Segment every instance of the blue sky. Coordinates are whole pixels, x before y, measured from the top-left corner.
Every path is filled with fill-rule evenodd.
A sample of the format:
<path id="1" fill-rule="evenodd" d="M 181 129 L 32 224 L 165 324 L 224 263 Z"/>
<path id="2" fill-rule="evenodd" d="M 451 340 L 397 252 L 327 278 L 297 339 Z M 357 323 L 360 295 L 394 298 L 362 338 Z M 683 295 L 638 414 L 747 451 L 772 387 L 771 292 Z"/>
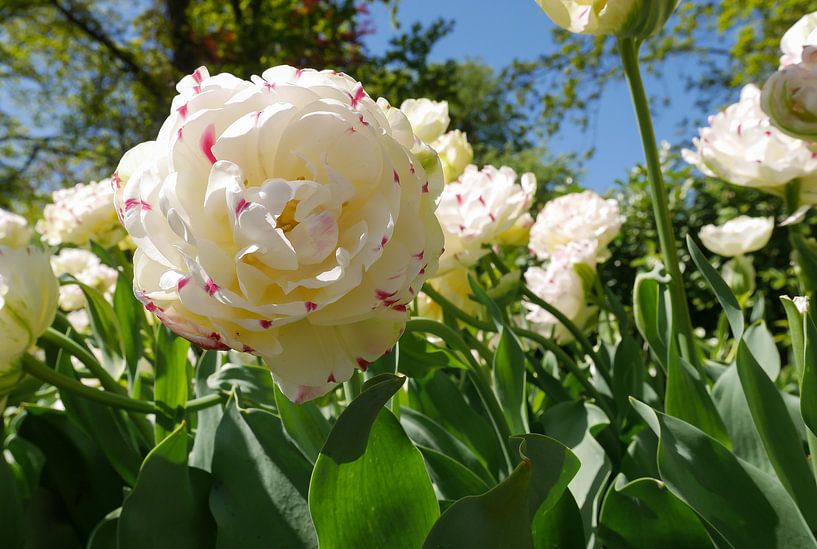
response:
<path id="1" fill-rule="evenodd" d="M 484 0 L 401 0 L 398 6 L 398 19 L 407 26 L 416 21 L 428 22 L 438 17 L 455 20 L 455 30 L 437 44 L 430 57 L 434 61 L 470 58 L 480 59 L 498 69 L 508 65 L 515 59 L 531 59 L 554 48 L 548 36 L 552 23 L 533 0 L 507 0 L 503 2 Z M 579 129 L 565 128 L 549 145 L 553 152 L 583 152 L 595 145 L 597 149 L 595 156 L 585 164 L 586 175 L 583 179 L 584 186 L 603 191 L 609 189 L 616 178 L 626 178 L 629 169 L 643 158 L 626 84 L 622 82 L 609 85 L 603 96 L 596 127 L 592 132 L 582 133 Z M 678 124 L 693 107 L 692 99 L 682 86 L 671 85 L 677 72 L 670 66 L 660 81 L 646 77 L 648 92 L 652 89 L 663 94 L 668 92 L 673 102 L 672 110 L 660 112 L 655 121 L 657 138 L 667 140 L 674 144 L 689 142 L 694 135 L 678 135 Z M 389 22 L 389 9 L 377 4 L 370 11 L 378 32 L 366 38 L 366 44 L 372 53 L 382 52 L 396 32 Z M 699 117 L 704 113 L 692 113 Z"/>

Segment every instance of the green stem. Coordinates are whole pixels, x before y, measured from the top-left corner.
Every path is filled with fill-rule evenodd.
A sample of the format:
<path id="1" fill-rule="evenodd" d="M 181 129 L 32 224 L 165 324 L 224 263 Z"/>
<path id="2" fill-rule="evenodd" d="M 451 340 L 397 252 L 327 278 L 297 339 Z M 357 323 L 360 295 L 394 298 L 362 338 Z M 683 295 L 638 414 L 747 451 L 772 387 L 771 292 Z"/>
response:
<path id="1" fill-rule="evenodd" d="M 511 446 L 511 432 L 502 410 L 492 392 L 490 386 L 490 382 L 486 378 L 485 374 L 473 356 L 469 347 L 459 334 L 450 327 L 430 319 L 420 318 L 413 318 L 406 324 L 406 332 L 429 333 L 442 339 L 454 350 L 459 352 L 467 362 L 470 367 L 467 371 L 468 376 L 476 388 L 487 410 L 493 424 L 500 443 L 509 473 L 513 470 L 514 466 L 512 458 L 514 451 Z"/>
<path id="2" fill-rule="evenodd" d="M 99 403 L 129 411 L 145 414 L 155 414 L 157 410 L 152 402 L 137 400 L 131 398 L 92 388 L 53 370 L 27 353 L 22 360 L 22 365 L 25 372 L 37 378 L 58 388 Z"/>
<path id="3" fill-rule="evenodd" d="M 668 198 L 663 177 L 649 106 L 639 68 L 639 43 L 630 38 L 621 38 L 618 42 L 624 71 L 629 85 L 645 156 L 650 185 L 653 208 L 660 245 L 664 258 L 665 268 L 670 277 L 670 281 L 668 285 L 675 323 L 678 329 L 679 347 L 683 358 L 700 368 L 700 364 L 695 347 L 693 329 L 685 291 L 671 218 L 668 205 Z"/>
<path id="4" fill-rule="evenodd" d="M 52 328 L 48 328 L 43 334 L 40 339 L 53 344 L 61 348 L 66 352 L 77 358 L 100 382 L 105 390 L 122 395 L 127 395 L 127 390 L 116 382 L 110 374 L 103 367 L 90 351 L 66 335 Z"/>
<path id="5" fill-rule="evenodd" d="M 438 292 L 428 284 L 424 284 L 422 288 L 422 292 L 439 305 L 442 309 L 453 317 L 458 319 L 478 329 L 492 332 L 496 332 L 496 326 L 491 322 L 483 321 L 471 315 L 467 314 Z"/>
<path id="6" fill-rule="evenodd" d="M 186 413 L 193 413 L 213 406 L 225 402 L 227 398 L 226 396 L 220 393 L 213 393 L 187 401 L 184 409 Z"/>
<path id="7" fill-rule="evenodd" d="M 347 401 L 347 405 L 353 401 L 361 392 L 362 384 L 359 373 L 358 371 L 354 371 L 351 377 L 343 384 L 345 397 Z"/>

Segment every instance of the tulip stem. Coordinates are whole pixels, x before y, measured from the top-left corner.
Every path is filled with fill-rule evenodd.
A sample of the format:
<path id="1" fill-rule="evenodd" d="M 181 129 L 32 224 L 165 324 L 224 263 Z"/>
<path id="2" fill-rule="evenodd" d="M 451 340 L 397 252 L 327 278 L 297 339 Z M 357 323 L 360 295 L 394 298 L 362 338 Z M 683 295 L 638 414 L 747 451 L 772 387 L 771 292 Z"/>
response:
<path id="1" fill-rule="evenodd" d="M 629 86 L 645 156 L 655 221 L 666 270 L 670 277 L 668 285 L 672 307 L 672 313 L 677 327 L 679 348 L 682 356 L 700 369 L 700 364 L 695 347 L 693 330 L 680 264 L 668 203 L 668 197 L 662 173 L 660 160 L 648 101 L 641 76 L 639 65 L 639 51 L 640 43 L 631 38 L 620 38 L 618 44 L 625 75 Z"/>
<path id="2" fill-rule="evenodd" d="M 143 401 L 105 391 L 98 390 L 57 372 L 27 353 L 22 359 L 23 370 L 30 375 L 42 381 L 52 385 L 61 391 L 67 391 L 88 399 L 110 406 L 134 412 L 145 414 L 155 414 L 157 410 L 152 402 Z"/>
<path id="3" fill-rule="evenodd" d="M 119 384 L 99 362 L 90 351 L 66 335 L 53 328 L 48 328 L 43 334 L 40 339 L 53 344 L 59 347 L 79 360 L 100 382 L 104 389 L 110 392 L 125 396 L 127 394 L 127 390 Z"/>

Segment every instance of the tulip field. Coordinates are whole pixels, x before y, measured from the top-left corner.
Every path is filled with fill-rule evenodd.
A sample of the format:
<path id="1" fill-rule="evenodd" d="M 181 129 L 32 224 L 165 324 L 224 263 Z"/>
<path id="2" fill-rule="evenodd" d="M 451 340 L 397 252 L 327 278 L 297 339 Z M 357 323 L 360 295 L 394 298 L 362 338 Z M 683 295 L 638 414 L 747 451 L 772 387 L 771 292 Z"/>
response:
<path id="1" fill-rule="evenodd" d="M 81 125 L 123 117 L 120 129 L 99 131 L 103 142 L 123 138 L 119 145 L 68 153 L 62 140 L 20 133 L 0 112 L 0 291 L 0 549 L 389 548 L 817 548 L 817 222 L 817 12 L 788 13 L 787 32 L 767 38 L 780 62 L 763 68 L 764 81 L 726 85 L 729 99 L 676 147 L 658 143 L 652 121 L 661 108 L 642 75 L 666 60 L 653 54 L 694 0 L 535 0 L 542 26 L 568 44 L 596 41 L 600 56 L 612 47 L 614 68 L 632 101 L 624 104 L 644 154 L 624 190 L 588 190 L 539 159 L 524 126 L 517 151 L 487 147 L 488 138 L 460 108 L 462 97 L 435 95 L 434 86 L 405 72 L 362 64 L 357 23 L 372 3 L 280 2 L 315 32 L 314 41 L 254 27 L 261 2 L 152 4 L 132 33 L 170 24 L 167 40 L 138 40 L 124 32 L 105 39 L 90 2 L 0 4 L 4 43 L 36 23 L 68 25 L 72 39 L 93 40 L 132 76 L 133 94 L 109 93 L 88 112 L 65 102 L 48 114 Z M 141 47 L 144 64 L 164 55 L 179 65 L 194 43 L 210 49 L 188 71 L 143 71 L 124 45 Z M 265 54 L 245 73 L 239 53 L 256 36 L 302 53 L 301 57 Z M 42 174 L 96 169 L 97 180 L 22 178 L 28 168 Z M 8 64 L 22 83 L 42 65 L 34 54 L 30 65 Z M 48 36 L 28 36 L 31 44 L 53 49 Z M 0 67 L 17 53 L 0 45 Z M 393 44 L 409 53 L 416 44 L 395 39 Z M 68 160 L 38 164 L 41 153 Z M 19 148 L 38 143 L 29 158 Z"/>

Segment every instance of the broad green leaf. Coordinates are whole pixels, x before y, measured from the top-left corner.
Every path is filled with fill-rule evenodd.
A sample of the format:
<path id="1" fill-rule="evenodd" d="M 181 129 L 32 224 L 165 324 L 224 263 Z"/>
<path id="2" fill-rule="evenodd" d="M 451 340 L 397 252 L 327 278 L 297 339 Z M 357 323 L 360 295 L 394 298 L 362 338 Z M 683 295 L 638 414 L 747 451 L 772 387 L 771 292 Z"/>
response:
<path id="1" fill-rule="evenodd" d="M 416 548 L 421 544 L 439 515 L 439 507 L 421 454 L 411 442 L 392 413 L 382 407 L 401 386 L 405 378 L 384 374 L 367 382 L 361 393 L 344 411 L 331 431 L 315 465 L 310 485 L 309 507 L 322 549 L 343 548 Z"/>
<path id="2" fill-rule="evenodd" d="M 214 449 L 216 431 L 223 415 L 222 408 L 219 404 L 198 411 L 196 418 L 196 431 L 193 446 L 189 458 L 189 465 L 209 472 L 211 469 L 212 457 Z M 195 395 L 199 398 L 212 394 L 216 391 L 207 385 L 207 378 L 217 370 L 220 354 L 216 351 L 210 350 L 202 353 L 195 370 Z"/>
<path id="3" fill-rule="evenodd" d="M 240 411 L 234 398 L 228 403 L 216 434 L 212 468 L 213 486 L 210 496 L 210 507 L 217 524 L 217 548 L 239 547 L 246 549 L 269 547 L 273 540 L 277 547 L 317 547 L 317 541 L 307 505 L 307 498 L 311 465 L 299 450 L 290 442 L 279 419 L 267 411 L 259 410 Z"/>
<path id="4" fill-rule="evenodd" d="M 788 324 L 789 333 L 791 338 L 792 352 L 794 356 L 794 365 L 797 371 L 798 377 L 802 378 L 804 368 L 805 354 L 805 328 L 803 316 L 799 311 L 791 298 L 784 296 L 780 298 L 786 313 Z"/>
<path id="5" fill-rule="evenodd" d="M 23 519 L 24 515 L 23 504 L 14 476 L 8 464 L 0 451 L 0 511 L 0 546 L 10 549 L 21 549 L 24 545 Z"/>
<path id="6" fill-rule="evenodd" d="M 731 443 L 725 426 L 708 392 L 705 384 L 697 370 L 680 356 L 676 345 L 672 343 L 669 347 L 669 354 L 667 360 L 667 378 L 664 408 L 666 413 L 683 420 L 699 428 L 726 446 L 731 448 Z"/>
<path id="7" fill-rule="evenodd" d="M 242 402 L 250 402 L 262 407 L 275 408 L 275 385 L 270 370 L 266 367 L 246 365 L 226 364 L 207 379 L 207 383 L 210 388 L 215 389 L 227 394 L 231 393 L 235 388 L 239 389 Z"/>
<path id="8" fill-rule="evenodd" d="M 466 400 L 461 389 L 444 372 L 436 372 L 430 378 L 421 380 L 409 379 L 409 396 L 411 407 L 418 410 L 435 421 L 474 451 L 494 476 L 498 475 L 504 463 L 498 438 L 490 422 L 477 412 L 471 402 Z"/>
<path id="9" fill-rule="evenodd" d="M 119 549 L 140 549 L 146 547 L 161 549 L 201 549 L 215 546 L 215 525 L 207 504 L 210 479 L 206 472 L 188 467 L 187 462 L 188 451 L 186 426 L 183 422 L 179 427 L 158 444 L 146 458 L 142 465 L 136 485 L 131 493 L 124 501 L 118 523 L 117 536 Z"/>
<path id="10" fill-rule="evenodd" d="M 120 273 L 117 279 L 113 300 L 113 308 L 119 324 L 122 348 L 128 373 L 128 377 L 131 387 L 134 383 L 139 360 L 143 353 L 143 345 L 140 331 L 144 316 L 141 306 L 134 296 L 131 282 L 127 280 L 124 274 Z"/>
<path id="11" fill-rule="evenodd" d="M 801 372 L 800 389 L 800 409 L 804 422 L 812 433 L 817 434 L 817 329 L 811 316 L 807 314 L 804 318 L 804 355 L 803 368 Z"/>
<path id="12" fill-rule="evenodd" d="M 708 261 L 690 235 L 687 235 L 687 246 L 694 262 L 721 305 L 726 315 L 734 337 L 737 341 L 742 338 L 744 329 L 744 319 L 743 312 L 735 296 L 729 287 L 720 275 Z"/>
<path id="13" fill-rule="evenodd" d="M 111 305 L 98 290 L 78 281 L 70 275 L 63 275 L 60 281 L 78 285 L 86 299 L 86 303 L 91 329 L 98 348 L 102 355 L 102 364 L 114 379 L 119 379 L 125 369 L 125 361 L 123 352 L 121 332 L 118 319 Z"/>
<path id="14" fill-rule="evenodd" d="M 623 421 L 626 414 L 630 409 L 628 397 L 632 396 L 640 399 L 643 393 L 643 387 L 645 376 L 645 368 L 641 348 L 629 334 L 622 333 L 622 338 L 615 350 L 613 362 L 612 385 L 612 392 L 616 405 L 619 422 Z"/>
<path id="15" fill-rule="evenodd" d="M 636 277 L 633 298 L 633 307 L 636 326 L 650 347 L 653 353 L 662 365 L 666 368 L 664 362 L 668 354 L 669 330 L 669 324 L 666 317 L 667 312 L 664 287 L 669 280 L 668 276 L 662 278 L 657 269 L 647 273 L 639 273 Z"/>
<path id="16" fill-rule="evenodd" d="M 429 534 L 423 546 L 427 548 L 448 547 L 533 547 L 532 529 L 534 524 L 544 527 L 549 512 L 556 508 L 569 482 L 578 469 L 578 459 L 562 444 L 552 439 L 539 435 L 530 434 L 517 438 L 521 441 L 519 452 L 523 460 L 505 480 L 485 494 L 466 497 L 458 501 L 446 510 Z"/>
<path id="17" fill-rule="evenodd" d="M 739 344 L 737 359 L 737 369 L 751 413 L 767 454 L 779 479 L 796 503 L 812 530 L 817 529 L 817 486 L 808 464 L 797 432 L 789 417 L 786 407 L 776 387 L 756 361 L 745 342 Z"/>
<path id="18" fill-rule="evenodd" d="M 553 549 L 578 548 L 586 546 L 585 535 L 581 513 L 570 491 L 565 489 L 559 499 L 551 509 L 536 520 L 533 526 L 533 540 L 535 549 Z"/>
<path id="19" fill-rule="evenodd" d="M 61 391 L 60 396 L 68 416 L 94 440 L 105 455 L 109 462 L 131 487 L 135 484 L 142 459 L 135 442 L 129 435 L 125 423 L 126 419 L 122 411 L 79 397 L 68 391 Z M 71 362 L 71 356 L 61 349 L 56 362 L 56 371 L 72 379 L 78 380 Z"/>
<path id="20" fill-rule="evenodd" d="M 681 420 L 656 411 L 641 402 L 630 400 L 645 421 L 659 436 L 658 464 L 662 479 L 673 494 L 689 506 L 733 547 L 817 547 L 808 526 L 789 495 L 775 479 L 746 462 L 741 461 L 725 447 L 698 429 Z"/>
<path id="21" fill-rule="evenodd" d="M 455 460 L 468 468 L 479 478 L 490 485 L 496 484 L 496 480 L 481 461 L 475 456 L 472 450 L 433 420 L 418 411 L 402 406 L 400 417 L 401 425 L 415 444 L 433 449 Z"/>
<path id="22" fill-rule="evenodd" d="M 485 290 L 469 272 L 468 279 L 469 285 L 472 291 L 475 300 L 485 306 L 494 323 L 499 327 L 504 323 L 502 312 L 500 308 L 495 301 L 490 298 Z"/>
<path id="23" fill-rule="evenodd" d="M 493 359 L 493 389 L 510 428 L 513 433 L 523 434 L 529 432 L 527 416 L 525 355 L 516 337 L 511 330 L 504 326 L 500 329 L 500 338 Z"/>
<path id="24" fill-rule="evenodd" d="M 604 449 L 596 440 L 593 435 L 599 432 L 609 424 L 609 418 L 596 406 L 575 401 L 556 405 L 546 411 L 542 419 L 545 434 L 557 440 L 572 450 L 581 463 L 581 467 L 570 483 L 569 488 L 581 512 L 585 529 L 585 536 L 589 538 L 593 525 L 593 518 L 598 516 L 598 506 L 603 495 L 603 489 L 612 470 L 611 462 Z"/>
<path id="25" fill-rule="evenodd" d="M 602 509 L 598 534 L 601 542 L 610 549 L 627 549 L 635 547 L 661 547 L 670 545 L 674 548 L 683 548 L 696 549 L 710 546 L 709 536 L 694 511 L 672 494 L 661 481 L 651 478 L 641 478 L 628 483 L 620 474 L 609 490 Z"/>
<path id="26" fill-rule="evenodd" d="M 10 468 L 16 479 L 20 494 L 23 499 L 29 499 L 40 483 L 41 474 L 45 461 L 43 453 L 32 443 L 13 433 L 7 436 L 4 442 L 4 452 Z"/>
<path id="27" fill-rule="evenodd" d="M 41 487 L 33 496 L 37 501 L 37 509 L 48 514 L 39 518 L 33 516 L 35 503 L 29 503 L 26 542 L 38 547 L 31 536 L 44 540 L 54 540 L 40 547 L 58 547 L 60 543 L 69 543 L 64 525 L 83 539 L 87 538 L 102 518 L 113 509 L 121 505 L 123 485 L 122 480 L 99 449 L 95 441 L 72 423 L 63 412 L 29 405 L 19 430 L 19 436 L 35 445 L 45 457 Z M 53 539 L 56 532 L 61 532 L 62 541 Z M 55 509 L 53 501 L 71 503 L 64 506 L 60 502 Z"/>
<path id="28" fill-rule="evenodd" d="M 274 387 L 276 407 L 286 431 L 313 465 L 317 459 L 318 455 L 326 440 L 331 429 L 331 425 L 314 402 L 307 402 L 300 404 L 293 404 L 279 389 L 276 384 Z"/>
<path id="29" fill-rule="evenodd" d="M 812 295 L 817 289 L 817 243 L 812 239 L 806 239 L 799 228 L 795 226 L 789 232 L 791 242 L 796 253 L 796 264 L 800 265 L 798 276 L 802 283 L 806 292 Z"/>
<path id="30" fill-rule="evenodd" d="M 712 394 L 713 400 L 727 428 L 735 455 L 768 473 L 773 473 L 774 470 L 764 448 L 750 411 L 738 373 L 736 365 L 732 365 L 718 379 L 713 388 Z"/>
<path id="31" fill-rule="evenodd" d="M 163 326 L 159 326 L 155 349 L 155 371 L 154 398 L 158 409 L 161 413 L 156 413 L 155 437 L 157 441 L 161 441 L 177 428 L 184 419 L 184 409 L 188 394 L 188 369 L 187 355 L 190 345 L 188 341 L 175 335 Z"/>
<path id="32" fill-rule="evenodd" d="M 422 378 L 432 371 L 441 368 L 456 368 L 463 369 L 467 368 L 457 356 L 449 350 L 436 346 L 420 335 L 412 332 L 407 332 L 399 339 L 400 353 L 400 359 L 398 366 L 400 373 L 412 378 Z"/>
<path id="33" fill-rule="evenodd" d="M 751 353 L 756 359 L 758 363 L 772 381 L 776 380 L 780 372 L 781 366 L 781 362 L 780 355 L 771 333 L 768 329 L 765 322 L 761 320 L 750 325 L 744 333 L 743 340 Z"/>
<path id="34" fill-rule="evenodd" d="M 452 458 L 435 450 L 421 446 L 417 446 L 424 458 L 432 481 L 441 497 L 447 500 L 457 500 L 466 496 L 482 494 L 492 487 L 464 465 Z"/>

